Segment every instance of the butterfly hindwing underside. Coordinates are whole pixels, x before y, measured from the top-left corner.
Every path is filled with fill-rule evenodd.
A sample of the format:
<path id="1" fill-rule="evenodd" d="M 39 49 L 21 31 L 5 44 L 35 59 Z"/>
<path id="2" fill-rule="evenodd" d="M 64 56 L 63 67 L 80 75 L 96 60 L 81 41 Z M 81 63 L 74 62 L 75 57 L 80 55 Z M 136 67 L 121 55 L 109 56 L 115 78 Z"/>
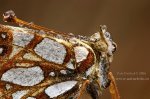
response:
<path id="1" fill-rule="evenodd" d="M 15 16 L 12 11 L 9 11 L 4 14 L 5 21 L 9 21 L 17 23 L 21 22 L 21 24 L 30 25 L 29 28 L 25 27 L 17 27 L 5 25 L 0 25 L 0 99 L 56 99 L 79 99 L 84 91 L 86 91 L 90 94 L 93 99 L 99 99 L 102 90 L 108 87 L 111 81 L 108 75 L 109 73 L 109 66 L 112 59 L 113 54 L 116 48 L 116 44 L 112 40 L 109 33 L 107 31 L 105 26 L 101 26 L 101 31 L 94 34 L 90 37 L 84 37 L 72 35 L 65 33 L 61 33 L 46 29 L 36 25 L 32 24 L 26 24 Z"/>

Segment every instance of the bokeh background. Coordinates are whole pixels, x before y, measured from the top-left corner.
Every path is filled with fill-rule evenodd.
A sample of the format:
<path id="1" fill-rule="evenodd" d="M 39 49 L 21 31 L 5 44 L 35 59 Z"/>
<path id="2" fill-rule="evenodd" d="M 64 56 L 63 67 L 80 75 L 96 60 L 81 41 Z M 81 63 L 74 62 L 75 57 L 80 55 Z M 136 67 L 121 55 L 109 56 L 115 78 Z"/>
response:
<path id="1" fill-rule="evenodd" d="M 150 0 L 0 0 L 0 15 L 4 14 L 2 13 L 10 9 L 14 10 L 18 17 L 27 21 L 36 23 L 37 24 L 54 29 L 64 32 L 71 32 L 77 34 L 89 36 L 98 31 L 99 31 L 99 25 L 103 24 L 107 25 L 108 29 L 113 36 L 115 42 L 117 43 L 118 47 L 117 51 L 114 56 L 114 60 L 111 66 L 111 70 L 114 74 L 116 78 L 118 87 L 120 93 L 121 99 L 150 99 L 150 78 L 149 80 L 150 74 Z M 102 95 L 102 99 L 111 99 L 107 89 Z M 2 22 L 2 17 L 0 17 L 0 24 L 10 24 Z M 83 97 L 83 99 L 88 99 L 86 93 Z M 138 78 L 144 78 L 142 79 L 134 79 L 134 77 Z M 132 78 L 128 81 L 127 78 Z"/>

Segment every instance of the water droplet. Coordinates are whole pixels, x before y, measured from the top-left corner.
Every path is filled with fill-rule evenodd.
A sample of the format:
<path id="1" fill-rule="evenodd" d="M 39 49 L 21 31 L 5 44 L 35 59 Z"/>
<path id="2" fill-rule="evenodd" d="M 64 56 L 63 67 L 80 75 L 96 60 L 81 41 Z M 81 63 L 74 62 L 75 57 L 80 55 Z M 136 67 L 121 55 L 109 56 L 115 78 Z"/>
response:
<path id="1" fill-rule="evenodd" d="M 55 73 L 54 72 L 50 72 L 49 75 L 51 76 L 55 76 Z"/>
<path id="2" fill-rule="evenodd" d="M 67 74 L 66 70 L 61 70 L 60 73 L 65 75 L 66 74 Z"/>

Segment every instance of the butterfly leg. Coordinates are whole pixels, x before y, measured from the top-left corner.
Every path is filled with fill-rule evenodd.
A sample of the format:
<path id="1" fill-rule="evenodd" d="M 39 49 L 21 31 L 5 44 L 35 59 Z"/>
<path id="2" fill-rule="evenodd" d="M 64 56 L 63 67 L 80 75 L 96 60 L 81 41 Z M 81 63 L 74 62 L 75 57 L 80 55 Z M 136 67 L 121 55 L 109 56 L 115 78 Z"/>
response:
<path id="1" fill-rule="evenodd" d="M 113 76 L 112 72 L 109 72 L 108 76 L 109 74 L 109 78 L 111 81 L 109 88 L 110 94 L 111 92 L 112 99 L 120 99 L 119 93 L 117 87 L 114 76 Z"/>
<path id="2" fill-rule="evenodd" d="M 85 80 L 87 81 L 84 81 L 79 92 L 79 94 L 77 98 L 77 99 L 81 99 L 81 97 L 86 89 L 87 85 L 91 82 L 89 80 Z"/>
<path id="3" fill-rule="evenodd" d="M 86 89 L 88 93 L 91 97 L 93 99 L 100 99 L 101 90 L 100 87 L 99 82 L 96 81 L 95 83 L 93 82 L 92 81 L 89 85 L 88 83 L 87 89 Z"/>

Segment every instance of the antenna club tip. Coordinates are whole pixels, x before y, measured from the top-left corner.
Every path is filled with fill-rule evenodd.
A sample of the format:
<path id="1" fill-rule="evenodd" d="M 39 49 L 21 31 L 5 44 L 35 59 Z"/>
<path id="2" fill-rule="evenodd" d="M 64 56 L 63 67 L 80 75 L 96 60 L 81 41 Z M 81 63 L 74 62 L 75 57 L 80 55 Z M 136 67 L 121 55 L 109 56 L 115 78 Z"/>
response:
<path id="1" fill-rule="evenodd" d="M 14 18 L 16 17 L 14 11 L 10 10 L 6 11 L 3 15 L 3 20 L 6 22 L 14 22 Z"/>

